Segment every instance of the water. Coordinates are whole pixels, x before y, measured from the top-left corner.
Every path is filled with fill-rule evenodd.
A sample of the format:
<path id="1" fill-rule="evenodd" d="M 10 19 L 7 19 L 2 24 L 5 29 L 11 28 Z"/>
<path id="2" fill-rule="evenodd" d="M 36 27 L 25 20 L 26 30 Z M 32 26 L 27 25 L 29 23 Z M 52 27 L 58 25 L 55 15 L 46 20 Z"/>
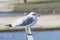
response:
<path id="1" fill-rule="evenodd" d="M 38 31 L 32 32 L 34 39 L 35 40 L 60 40 L 60 30 L 55 30 L 53 31 Z M 26 36 L 25 32 L 0 32 L 0 40 L 26 40 Z"/>
<path id="2" fill-rule="evenodd" d="M 0 13 L 0 17 L 4 17 L 13 16 L 25 16 L 24 13 Z"/>

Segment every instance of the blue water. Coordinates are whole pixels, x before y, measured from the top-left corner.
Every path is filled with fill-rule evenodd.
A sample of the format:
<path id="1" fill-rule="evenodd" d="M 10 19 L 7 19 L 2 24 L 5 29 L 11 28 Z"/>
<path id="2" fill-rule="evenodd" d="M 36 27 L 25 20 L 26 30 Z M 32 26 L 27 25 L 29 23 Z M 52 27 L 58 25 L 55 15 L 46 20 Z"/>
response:
<path id="1" fill-rule="evenodd" d="M 0 17 L 4 17 L 13 16 L 24 16 L 24 13 L 0 13 Z"/>
<path id="2" fill-rule="evenodd" d="M 60 30 L 55 30 L 53 31 L 36 31 L 32 32 L 34 39 L 35 40 L 60 40 Z M 26 40 L 26 36 L 25 32 L 0 32 L 0 40 Z"/>

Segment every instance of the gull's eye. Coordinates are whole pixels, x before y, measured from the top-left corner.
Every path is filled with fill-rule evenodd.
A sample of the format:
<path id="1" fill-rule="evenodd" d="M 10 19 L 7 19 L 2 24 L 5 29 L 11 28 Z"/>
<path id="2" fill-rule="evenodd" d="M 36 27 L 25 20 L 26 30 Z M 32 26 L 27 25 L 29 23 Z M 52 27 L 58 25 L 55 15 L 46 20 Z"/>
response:
<path id="1" fill-rule="evenodd" d="M 37 14 L 33 14 L 31 15 L 35 15 Z"/>

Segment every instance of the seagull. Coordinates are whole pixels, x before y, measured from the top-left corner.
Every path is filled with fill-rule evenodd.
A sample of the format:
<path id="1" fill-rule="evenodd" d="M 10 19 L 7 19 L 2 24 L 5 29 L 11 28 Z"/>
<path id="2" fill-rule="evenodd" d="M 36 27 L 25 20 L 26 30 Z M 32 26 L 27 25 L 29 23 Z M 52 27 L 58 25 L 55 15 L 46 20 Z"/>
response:
<path id="1" fill-rule="evenodd" d="M 30 27 L 34 25 L 37 21 L 37 17 L 39 16 L 41 15 L 39 15 L 35 12 L 30 12 L 29 14 L 25 16 L 14 21 L 13 23 L 6 25 L 5 26 L 13 27 L 17 27 L 21 26 Z"/>

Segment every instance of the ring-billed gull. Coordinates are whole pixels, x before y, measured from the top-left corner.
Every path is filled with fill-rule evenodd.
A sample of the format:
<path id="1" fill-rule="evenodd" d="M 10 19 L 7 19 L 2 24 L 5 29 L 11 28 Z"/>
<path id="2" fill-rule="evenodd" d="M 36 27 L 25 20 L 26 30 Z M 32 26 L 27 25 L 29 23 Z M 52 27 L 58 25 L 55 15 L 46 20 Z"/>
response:
<path id="1" fill-rule="evenodd" d="M 34 25 L 37 21 L 37 17 L 40 16 L 35 12 L 30 12 L 28 15 L 22 18 L 20 18 L 16 20 L 11 24 L 6 25 L 4 26 L 15 27 L 22 26 L 26 26 L 30 27 Z"/>

